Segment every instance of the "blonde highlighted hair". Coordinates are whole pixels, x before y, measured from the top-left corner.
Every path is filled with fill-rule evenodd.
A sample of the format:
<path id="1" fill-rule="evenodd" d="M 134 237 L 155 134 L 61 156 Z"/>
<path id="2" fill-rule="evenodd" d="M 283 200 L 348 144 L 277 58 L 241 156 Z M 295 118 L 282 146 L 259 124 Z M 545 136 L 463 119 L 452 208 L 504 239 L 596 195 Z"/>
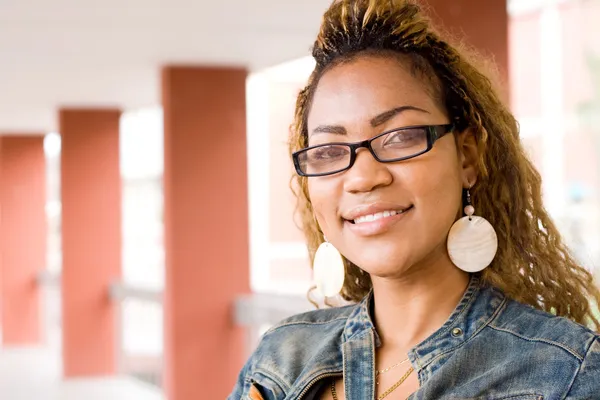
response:
<path id="1" fill-rule="evenodd" d="M 312 51 L 316 66 L 307 85 L 298 95 L 294 121 L 290 135 L 290 153 L 308 146 L 307 120 L 315 90 L 322 75 L 334 66 L 365 54 L 396 58 L 410 68 L 412 74 L 427 81 L 459 131 L 469 128 L 475 133 L 479 151 L 477 184 L 472 192 L 478 214 L 490 221 L 497 233 L 499 245 L 498 252 L 492 264 L 480 274 L 482 279 L 504 291 L 510 298 L 599 329 L 600 323 L 592 311 L 592 305 L 600 302 L 600 292 L 593 282 L 592 274 L 577 263 L 569 252 L 542 203 L 541 178 L 520 143 L 518 123 L 500 99 L 489 78 L 476 68 L 472 57 L 442 39 L 415 1 L 403 0 L 341 0 L 333 3 L 324 15 L 319 33 Z M 307 178 L 297 176 L 292 178 L 303 229 L 312 261 L 317 248 L 323 241 L 323 235 L 315 219 L 307 186 Z M 341 296 L 350 301 L 360 301 L 371 288 L 370 276 L 346 259 L 346 278 Z"/>

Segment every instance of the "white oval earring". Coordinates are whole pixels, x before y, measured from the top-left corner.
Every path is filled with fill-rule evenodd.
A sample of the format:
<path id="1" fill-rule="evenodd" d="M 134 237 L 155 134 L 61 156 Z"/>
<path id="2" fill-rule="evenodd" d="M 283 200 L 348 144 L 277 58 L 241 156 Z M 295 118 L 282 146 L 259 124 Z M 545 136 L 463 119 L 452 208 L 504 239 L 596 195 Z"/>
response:
<path id="1" fill-rule="evenodd" d="M 338 250 L 325 238 L 325 242 L 321 243 L 315 254 L 313 264 L 313 270 L 314 278 L 318 291 L 325 297 L 331 297 L 340 293 L 343 287 L 345 276 L 345 269 L 343 259 Z"/>
<path id="2" fill-rule="evenodd" d="M 498 245 L 497 235 L 493 227 L 485 218 L 474 216 L 475 210 L 471 202 L 471 198 L 469 189 L 467 189 L 467 205 L 464 209 L 466 216 L 460 219 L 453 224 L 449 233 L 447 243 L 447 248 L 450 258 L 455 266 L 464 271 L 471 273 L 478 272 L 490 265 L 496 254 Z"/>

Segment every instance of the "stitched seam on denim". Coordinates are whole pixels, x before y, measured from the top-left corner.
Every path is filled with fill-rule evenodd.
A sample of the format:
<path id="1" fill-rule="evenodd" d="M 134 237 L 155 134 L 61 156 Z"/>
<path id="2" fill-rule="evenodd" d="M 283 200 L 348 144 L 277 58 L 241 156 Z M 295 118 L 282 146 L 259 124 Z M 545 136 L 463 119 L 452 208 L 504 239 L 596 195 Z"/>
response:
<path id="1" fill-rule="evenodd" d="M 343 371 L 348 371 L 348 367 L 347 362 L 348 364 L 348 359 L 346 356 L 342 347 L 343 367 Z M 371 329 L 367 330 L 356 333 L 362 335 L 357 337 L 360 338 L 368 333 L 373 332 L 374 334 L 374 329 Z M 371 337 L 372 342 L 372 346 L 374 346 L 374 337 Z M 345 344 L 349 342 L 349 340 L 347 341 L 342 343 L 342 346 L 347 345 Z M 372 356 L 374 359 L 375 355 L 373 352 Z M 345 386 L 346 384 L 344 381 L 344 389 L 345 391 Z M 351 391 L 349 394 L 352 395 Z"/>
<path id="2" fill-rule="evenodd" d="M 345 343 L 353 340 L 368 331 L 375 328 L 369 327 L 366 328 L 362 330 L 359 330 L 354 333 L 350 336 L 346 337 L 343 339 L 343 343 Z"/>
<path id="3" fill-rule="evenodd" d="M 345 335 L 345 328 L 342 338 L 342 344 L 344 344 L 351 341 L 352 340 L 356 339 L 360 339 L 365 333 L 370 331 L 371 329 L 375 329 L 373 328 L 368 328 L 370 329 L 366 329 L 360 330 L 352 334 L 351 336 L 347 337 Z"/>
<path id="4" fill-rule="evenodd" d="M 376 388 L 374 384 L 372 384 L 376 381 L 376 377 L 375 373 L 376 369 L 375 362 L 376 362 L 375 358 L 376 356 L 375 341 L 375 330 L 374 328 L 369 330 L 370 339 L 372 352 L 371 353 L 371 361 L 373 370 L 370 384 L 371 386 L 371 390 L 370 390 L 372 398 L 376 398 Z"/>
<path id="5" fill-rule="evenodd" d="M 357 330 L 356 332 L 349 336 L 348 337 L 344 337 L 343 342 L 344 343 L 354 340 L 357 336 L 360 337 L 359 335 L 361 335 L 365 332 L 374 328 L 372 328 L 369 327 L 362 330 Z M 345 336 L 345 334 L 343 335 Z"/>
<path id="6" fill-rule="evenodd" d="M 574 374 L 572 381 L 567 392 L 565 396 L 565 398 L 569 396 L 569 394 L 571 391 L 576 380 L 580 373 L 584 363 L 585 359 L 589 354 L 595 342 L 600 340 L 596 334 L 594 340 L 592 340 L 590 345 L 586 351 L 586 353 L 578 369 L 576 374 Z"/>
<path id="7" fill-rule="evenodd" d="M 542 338 L 530 338 L 506 328 L 502 328 L 489 324 L 490 328 L 499 331 L 511 334 L 524 340 L 531 342 L 539 342 L 544 343 L 555 346 L 562 349 L 566 351 L 582 362 L 584 357 L 580 355 L 576 351 L 565 345 L 554 341 Z"/>
<path id="8" fill-rule="evenodd" d="M 275 326 L 268 330 L 265 334 L 265 336 L 273 332 L 274 332 L 280 328 L 298 325 L 324 325 L 332 323 L 338 321 L 347 320 L 348 317 L 337 317 L 337 318 L 330 320 L 321 322 L 299 321 L 290 322 Z"/>
<path id="9" fill-rule="evenodd" d="M 494 400 L 501 400 L 520 399 L 524 397 L 522 396 L 534 396 L 536 400 L 543 400 L 543 396 L 539 394 L 535 393 L 527 392 L 529 393 L 521 393 L 510 395 L 507 397 L 497 397 L 499 398 L 494 397 Z"/>
<path id="10" fill-rule="evenodd" d="M 271 380 L 278 385 L 279 385 L 280 389 L 285 393 L 290 389 L 290 386 L 286 384 L 285 383 L 284 379 L 278 375 L 278 374 L 271 371 L 268 371 L 262 368 L 258 367 L 256 367 L 253 372 L 255 372 L 247 377 L 247 380 L 251 380 L 253 375 L 256 373 L 260 374 Z"/>
<path id="11" fill-rule="evenodd" d="M 481 327 L 476 330 L 468 339 L 461 343 L 441 353 L 428 362 L 424 364 L 420 367 L 423 368 L 429 365 L 443 356 L 458 349 L 462 347 L 468 343 L 476 337 L 485 327 L 490 326 L 492 321 L 498 316 L 507 303 L 505 296 L 501 303 L 487 321 L 483 323 Z"/>
<path id="12" fill-rule="evenodd" d="M 342 343 L 342 377 L 345 371 L 348 371 L 347 362 L 348 362 L 347 357 L 344 350 L 344 344 L 346 343 Z M 346 381 L 344 378 L 342 383 L 344 389 L 344 393 L 345 395 L 346 387 Z"/>

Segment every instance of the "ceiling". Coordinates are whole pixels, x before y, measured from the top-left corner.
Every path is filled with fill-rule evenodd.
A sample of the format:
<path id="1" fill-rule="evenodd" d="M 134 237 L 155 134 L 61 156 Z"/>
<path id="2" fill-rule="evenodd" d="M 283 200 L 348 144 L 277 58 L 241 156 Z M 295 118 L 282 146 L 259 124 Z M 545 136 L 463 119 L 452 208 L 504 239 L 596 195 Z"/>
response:
<path id="1" fill-rule="evenodd" d="M 47 132 L 57 129 L 56 110 L 62 106 L 114 106 L 129 109 L 159 105 L 159 73 L 161 65 L 172 64 L 227 65 L 244 66 L 256 70 L 307 55 L 317 32 L 323 11 L 328 7 L 330 0 L 168 0 L 53 0 L 0 0 L 0 132 Z"/>

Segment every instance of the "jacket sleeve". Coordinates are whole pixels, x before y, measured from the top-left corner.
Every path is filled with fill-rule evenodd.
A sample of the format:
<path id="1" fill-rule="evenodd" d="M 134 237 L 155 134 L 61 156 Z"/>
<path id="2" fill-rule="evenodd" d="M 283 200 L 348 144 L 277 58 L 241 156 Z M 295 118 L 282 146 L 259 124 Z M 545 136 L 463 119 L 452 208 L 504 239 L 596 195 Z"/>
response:
<path id="1" fill-rule="evenodd" d="M 595 337 L 587 352 L 587 353 L 566 397 L 565 400 L 586 399 L 594 399 L 599 398 L 600 394 L 600 337 Z"/>
<path id="2" fill-rule="evenodd" d="M 247 382 L 246 378 L 250 371 L 254 354 L 248 359 L 248 360 L 240 372 L 232 392 L 227 398 L 227 400 L 238 400 L 242 399 L 242 397 L 246 389 Z"/>

